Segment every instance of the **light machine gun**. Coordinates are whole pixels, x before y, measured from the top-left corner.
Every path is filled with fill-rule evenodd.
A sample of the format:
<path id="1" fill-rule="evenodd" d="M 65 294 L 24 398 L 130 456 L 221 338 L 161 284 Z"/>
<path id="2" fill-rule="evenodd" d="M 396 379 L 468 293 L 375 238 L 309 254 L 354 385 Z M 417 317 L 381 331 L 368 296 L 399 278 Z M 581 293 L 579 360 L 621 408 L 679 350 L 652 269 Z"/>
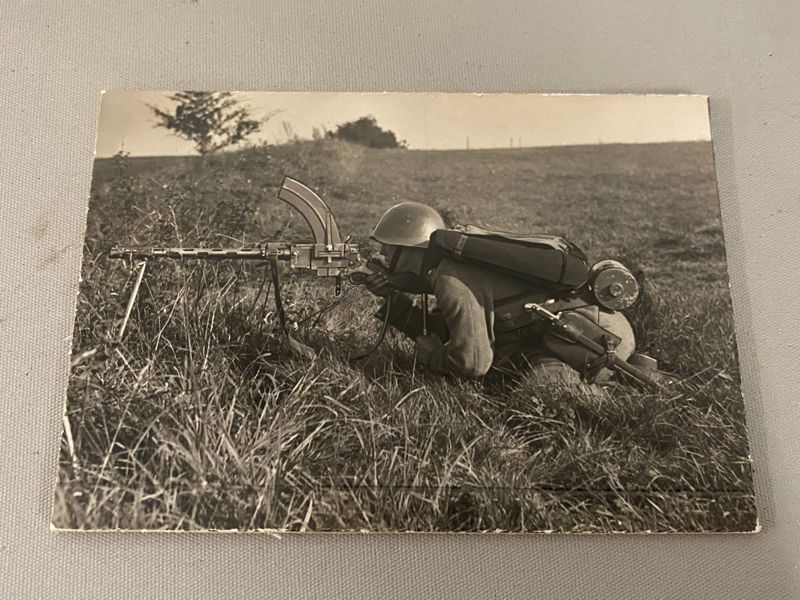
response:
<path id="1" fill-rule="evenodd" d="M 360 253 L 357 245 L 349 241 L 349 237 L 342 240 L 333 213 L 324 201 L 312 190 L 297 180 L 285 176 L 278 197 L 300 213 L 312 231 L 313 243 L 299 243 L 283 241 L 267 241 L 257 245 L 234 248 L 204 247 L 191 248 L 169 247 L 112 247 L 108 258 L 115 259 L 140 260 L 138 274 L 117 337 L 118 341 L 122 339 L 149 260 L 162 258 L 182 260 L 248 260 L 269 262 L 279 323 L 296 350 L 299 343 L 289 335 L 281 297 L 278 261 L 286 261 L 292 269 L 305 269 L 313 271 L 318 277 L 330 277 L 335 279 L 335 296 L 340 297 L 346 284 L 361 285 L 370 270 L 376 270 L 377 264 L 367 263 Z M 310 348 L 304 347 L 303 353 L 311 352 Z"/>

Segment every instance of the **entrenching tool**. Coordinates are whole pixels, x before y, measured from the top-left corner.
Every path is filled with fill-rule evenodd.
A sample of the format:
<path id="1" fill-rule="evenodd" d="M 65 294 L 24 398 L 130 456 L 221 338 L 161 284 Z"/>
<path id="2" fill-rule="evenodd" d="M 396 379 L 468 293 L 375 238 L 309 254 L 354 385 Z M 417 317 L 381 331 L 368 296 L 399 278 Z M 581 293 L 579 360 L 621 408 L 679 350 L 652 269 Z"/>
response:
<path id="1" fill-rule="evenodd" d="M 559 340 L 559 344 L 564 343 L 578 347 L 567 356 L 556 356 L 561 360 L 576 369 L 591 383 L 600 370 L 607 368 L 622 372 L 641 384 L 653 390 L 661 389 L 664 384 L 670 383 L 665 375 L 654 369 L 647 369 L 630 363 L 617 355 L 615 346 L 620 339 L 576 311 L 569 311 L 554 313 L 538 303 L 526 303 L 524 308 L 533 312 L 545 322 L 550 330 L 544 335 L 552 335 Z"/>

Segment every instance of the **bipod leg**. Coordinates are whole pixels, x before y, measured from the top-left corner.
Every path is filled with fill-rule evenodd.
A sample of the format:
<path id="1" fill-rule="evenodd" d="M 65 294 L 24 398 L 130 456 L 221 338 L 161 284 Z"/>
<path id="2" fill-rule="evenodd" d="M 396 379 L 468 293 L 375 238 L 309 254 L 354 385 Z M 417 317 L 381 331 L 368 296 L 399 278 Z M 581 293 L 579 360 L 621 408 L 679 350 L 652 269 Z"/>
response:
<path id="1" fill-rule="evenodd" d="M 118 332 L 116 340 L 117 342 L 121 342 L 123 336 L 125 331 L 133 308 L 141 285 L 147 264 L 147 260 L 142 260 L 139 266 L 139 270 L 137 276 L 134 286 L 128 301 L 123 321 Z"/>
<path id="2" fill-rule="evenodd" d="M 273 285 L 276 309 L 278 317 L 279 324 L 284 334 L 288 335 L 288 328 L 286 324 L 285 312 L 282 301 L 281 294 L 279 271 L 278 263 L 276 255 L 270 255 L 269 259 Z"/>
<path id="3" fill-rule="evenodd" d="M 269 259 L 273 285 L 276 309 L 278 317 L 279 325 L 286 338 L 289 348 L 297 354 L 306 358 L 312 359 L 316 357 L 316 352 L 311 348 L 293 337 L 290 332 L 286 322 L 286 318 L 281 296 L 280 280 L 278 263 L 276 255 L 270 255 Z"/>

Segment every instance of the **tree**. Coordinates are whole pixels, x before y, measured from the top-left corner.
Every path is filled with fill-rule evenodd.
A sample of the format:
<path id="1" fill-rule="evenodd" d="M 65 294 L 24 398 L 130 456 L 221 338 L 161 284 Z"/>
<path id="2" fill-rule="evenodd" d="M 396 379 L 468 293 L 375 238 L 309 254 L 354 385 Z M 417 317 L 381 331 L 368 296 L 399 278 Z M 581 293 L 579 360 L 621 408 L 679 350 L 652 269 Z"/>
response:
<path id="1" fill-rule="evenodd" d="M 398 141 L 394 133 L 388 130 L 384 130 L 378 126 L 375 117 L 370 115 L 338 126 L 335 132 L 328 132 L 328 137 L 343 140 L 373 148 L 406 148 L 406 141 Z"/>
<path id="2" fill-rule="evenodd" d="M 172 114 L 152 105 L 147 104 L 157 118 L 157 125 L 171 131 L 176 135 L 192 142 L 200 155 L 204 157 L 230 146 L 235 145 L 260 129 L 261 125 L 273 115 L 268 116 L 259 120 L 252 117 L 248 110 L 233 99 L 231 92 L 199 92 L 183 91 L 170 96 L 170 100 L 177 103 Z"/>

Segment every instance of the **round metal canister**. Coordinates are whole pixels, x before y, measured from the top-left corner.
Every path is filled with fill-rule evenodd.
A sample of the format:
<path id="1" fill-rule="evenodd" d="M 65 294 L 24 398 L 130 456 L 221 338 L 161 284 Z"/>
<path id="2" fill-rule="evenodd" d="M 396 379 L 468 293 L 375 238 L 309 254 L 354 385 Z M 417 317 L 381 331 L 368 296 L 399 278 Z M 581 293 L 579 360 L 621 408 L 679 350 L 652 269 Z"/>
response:
<path id="1" fill-rule="evenodd" d="M 613 260 L 604 260 L 593 265 L 589 276 L 590 287 L 599 305 L 610 310 L 621 310 L 631 307 L 636 301 L 640 292 L 639 285 L 632 273 L 620 262 Z"/>

